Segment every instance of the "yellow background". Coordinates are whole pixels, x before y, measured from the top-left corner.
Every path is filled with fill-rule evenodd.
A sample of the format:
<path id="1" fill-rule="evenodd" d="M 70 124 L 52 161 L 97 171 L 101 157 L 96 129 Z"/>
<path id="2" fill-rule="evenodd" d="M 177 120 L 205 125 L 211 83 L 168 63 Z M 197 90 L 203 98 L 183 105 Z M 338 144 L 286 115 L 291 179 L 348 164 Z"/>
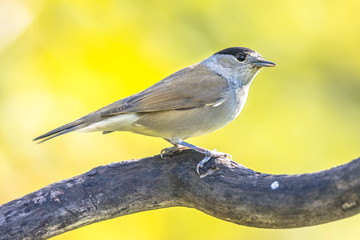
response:
<path id="1" fill-rule="evenodd" d="M 221 130 L 206 136 L 190 139 L 191 143 L 231 154 L 236 161 L 260 172 L 289 174 L 318 171 L 348 162 L 360 155 L 360 1 L 302 1 L 272 0 L 245 1 L 233 0 L 204 1 L 86 0 L 0 0 L 0 203 L 8 202 L 54 182 L 80 174 L 96 166 L 123 160 L 140 158 L 157 154 L 169 144 L 163 140 L 129 133 L 113 133 L 108 135 L 71 133 L 38 146 L 30 140 L 47 131 L 73 120 L 114 101 L 140 91 L 179 69 L 199 61 L 226 47 L 243 46 L 256 50 L 268 60 L 278 64 L 277 68 L 265 69 L 257 76 L 251 88 L 248 101 L 240 117 Z M 213 218 L 196 210 L 183 208 L 172 208 L 134 214 L 95 224 L 57 236 L 53 239 L 287 239 L 360 239 L 360 216 L 318 226 L 288 230 L 272 230 L 244 227 Z"/>

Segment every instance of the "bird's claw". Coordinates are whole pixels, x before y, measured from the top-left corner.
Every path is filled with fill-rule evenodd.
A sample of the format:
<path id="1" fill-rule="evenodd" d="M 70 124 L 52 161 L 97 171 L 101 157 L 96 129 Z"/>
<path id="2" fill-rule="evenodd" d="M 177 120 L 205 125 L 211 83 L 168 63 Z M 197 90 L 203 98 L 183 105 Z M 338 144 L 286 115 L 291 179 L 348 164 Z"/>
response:
<path id="1" fill-rule="evenodd" d="M 197 164 L 196 168 L 196 172 L 200 175 L 200 168 L 202 168 L 206 162 L 208 162 L 211 158 L 212 157 L 224 157 L 229 159 L 232 160 L 232 156 L 229 154 L 215 151 L 217 150 L 215 149 L 213 150 L 208 152 L 202 160 Z"/>
<path id="2" fill-rule="evenodd" d="M 199 176 L 200 174 L 199 169 L 203 167 L 205 163 L 209 161 L 210 160 L 212 156 L 206 155 L 205 156 L 199 163 L 198 163 L 196 167 L 196 171 L 198 174 Z"/>
<path id="3" fill-rule="evenodd" d="M 229 154 L 215 151 L 217 150 L 215 149 L 212 151 L 210 151 L 211 156 L 214 157 L 227 158 L 231 160 L 232 160 L 232 156 Z"/>
<path id="4" fill-rule="evenodd" d="M 160 153 L 161 158 L 163 158 L 168 155 L 169 156 L 173 155 L 177 152 L 181 152 L 182 150 L 187 149 L 186 147 L 178 146 L 172 146 L 174 147 L 170 147 L 162 149 Z"/>
<path id="5" fill-rule="evenodd" d="M 161 150 L 160 154 L 161 158 L 165 158 L 163 157 L 171 151 L 172 150 L 169 150 L 173 148 L 165 148 Z"/>
<path id="6" fill-rule="evenodd" d="M 223 152 L 223 157 L 228 158 L 230 160 L 232 160 L 232 156 L 230 154 L 224 153 Z"/>

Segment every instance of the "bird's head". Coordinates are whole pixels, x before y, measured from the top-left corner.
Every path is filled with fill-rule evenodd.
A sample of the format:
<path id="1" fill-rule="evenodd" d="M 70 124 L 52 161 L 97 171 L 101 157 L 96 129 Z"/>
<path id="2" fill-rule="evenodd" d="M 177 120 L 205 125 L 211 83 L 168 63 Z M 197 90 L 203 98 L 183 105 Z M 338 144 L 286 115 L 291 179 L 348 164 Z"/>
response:
<path id="1" fill-rule="evenodd" d="M 260 54 L 255 51 L 248 48 L 240 47 L 232 47 L 219 51 L 203 61 L 202 63 L 212 71 L 230 81 L 236 80 L 242 85 L 250 84 L 252 80 L 260 70 L 263 67 L 275 67 L 276 64 L 265 60 Z"/>

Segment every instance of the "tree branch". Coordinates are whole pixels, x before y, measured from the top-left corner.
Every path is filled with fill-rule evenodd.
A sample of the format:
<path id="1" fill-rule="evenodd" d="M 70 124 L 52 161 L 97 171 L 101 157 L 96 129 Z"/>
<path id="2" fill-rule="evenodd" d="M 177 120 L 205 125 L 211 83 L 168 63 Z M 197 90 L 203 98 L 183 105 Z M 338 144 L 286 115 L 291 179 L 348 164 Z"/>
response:
<path id="1" fill-rule="evenodd" d="M 173 156 L 163 159 L 158 156 L 115 163 L 95 168 L 84 174 L 52 184 L 28 195 L 0 206 L 0 239 L 45 239 L 82 226 L 108 219 L 137 212 L 175 206 L 182 206 L 194 208 L 221 219 L 242 225 L 264 228 L 293 228 L 320 224 L 348 217 L 360 212 L 360 158 L 347 164 L 324 171 L 309 174 L 293 175 L 273 175 L 256 172 L 234 162 L 219 158 L 210 160 L 201 171 L 202 176 L 197 175 L 195 167 L 203 155 L 189 149 Z"/>

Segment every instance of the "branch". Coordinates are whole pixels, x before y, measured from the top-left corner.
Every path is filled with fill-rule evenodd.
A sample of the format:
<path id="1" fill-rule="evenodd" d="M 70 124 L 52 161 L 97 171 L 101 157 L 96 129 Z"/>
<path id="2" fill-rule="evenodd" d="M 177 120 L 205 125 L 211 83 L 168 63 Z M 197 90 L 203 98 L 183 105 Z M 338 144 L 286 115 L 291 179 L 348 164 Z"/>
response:
<path id="1" fill-rule="evenodd" d="M 352 216 L 360 212 L 360 158 L 347 164 L 324 171 L 309 174 L 293 175 L 273 175 L 256 172 L 234 162 L 219 158 L 210 160 L 201 171 L 202 176 L 197 175 L 195 167 L 203 155 L 189 149 L 174 156 L 163 159 L 158 156 L 115 163 L 95 168 L 84 174 L 52 184 L 39 190 L 0 206 L 0 239 L 44 239 L 93 223 L 137 212 L 175 206 L 181 206 L 194 208 L 221 219 L 242 225 L 264 228 L 293 228 L 320 224 Z"/>

